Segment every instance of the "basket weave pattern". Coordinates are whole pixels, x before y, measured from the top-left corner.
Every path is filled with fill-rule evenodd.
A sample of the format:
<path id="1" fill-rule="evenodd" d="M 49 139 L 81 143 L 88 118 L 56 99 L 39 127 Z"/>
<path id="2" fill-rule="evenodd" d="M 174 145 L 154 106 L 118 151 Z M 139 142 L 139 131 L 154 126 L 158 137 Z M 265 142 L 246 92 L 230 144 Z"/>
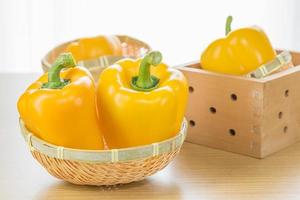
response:
<path id="1" fill-rule="evenodd" d="M 74 184 L 85 185 L 111 185 L 128 183 L 141 180 L 148 176 L 153 174 L 167 166 L 172 159 L 178 154 L 179 150 L 144 159 L 129 161 L 125 162 L 109 163 L 89 163 L 74 161 L 52 158 L 37 151 L 33 150 L 31 152 L 34 158 L 52 175 L 60 179 L 70 182 Z"/>
<path id="2" fill-rule="evenodd" d="M 27 129 L 23 121 L 20 118 L 20 123 L 21 131 L 34 158 L 52 175 L 58 178 L 75 184 L 84 185 L 111 185 L 128 183 L 141 180 L 153 174 L 167 166 L 179 152 L 185 138 L 187 130 L 187 122 L 184 118 L 181 129 L 176 136 L 160 142 L 142 146 L 121 149 L 101 150 L 86 150 L 74 149 L 53 145 L 35 136 Z"/>

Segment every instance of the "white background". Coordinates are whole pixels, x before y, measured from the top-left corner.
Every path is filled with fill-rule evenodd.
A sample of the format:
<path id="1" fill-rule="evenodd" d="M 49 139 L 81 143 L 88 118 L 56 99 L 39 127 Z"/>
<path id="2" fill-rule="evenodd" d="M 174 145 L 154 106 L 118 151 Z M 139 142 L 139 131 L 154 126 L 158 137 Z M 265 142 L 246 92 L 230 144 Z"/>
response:
<path id="1" fill-rule="evenodd" d="M 300 15 L 296 12 L 300 10 L 300 1 L 294 0 L 246 0 L 242 1 L 234 0 L 186 0 L 182 1 L 172 0 L 153 0 L 149 1 L 139 0 L 61 0 L 0 0 L 0 72 L 33 71 L 41 71 L 40 60 L 47 51 L 60 43 L 83 36 L 93 36 L 99 34 L 127 34 L 138 38 L 149 43 L 153 48 L 163 52 L 165 62 L 174 65 L 198 59 L 203 49 L 213 40 L 224 35 L 224 25 L 226 16 L 230 14 L 234 16 L 233 28 L 254 25 L 259 25 L 266 31 L 274 47 L 286 49 L 300 50 Z"/>

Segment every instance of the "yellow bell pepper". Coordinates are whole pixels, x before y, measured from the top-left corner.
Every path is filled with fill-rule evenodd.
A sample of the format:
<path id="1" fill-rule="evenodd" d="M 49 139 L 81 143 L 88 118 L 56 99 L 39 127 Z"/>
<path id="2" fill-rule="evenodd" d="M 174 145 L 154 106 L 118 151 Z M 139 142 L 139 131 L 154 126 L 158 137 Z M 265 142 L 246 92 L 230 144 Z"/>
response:
<path id="1" fill-rule="evenodd" d="M 76 61 L 86 60 L 93 59 L 103 56 L 111 55 L 112 56 L 121 56 L 122 52 L 121 43 L 118 37 L 113 35 L 109 36 L 99 35 L 101 36 L 86 38 L 82 38 L 77 41 L 71 43 L 67 46 L 66 51 L 72 53 Z"/>
<path id="2" fill-rule="evenodd" d="M 238 29 L 234 31 L 231 31 L 231 27 L 232 17 L 228 16 L 226 23 L 226 37 L 217 40 L 213 42 L 206 48 L 201 57 L 200 61 L 202 68 L 208 70 L 228 74 L 239 75 L 243 75 L 248 73 L 254 70 L 263 64 L 267 63 L 275 58 L 276 54 L 266 34 L 260 28 L 256 27 L 250 27 Z"/>
<path id="3" fill-rule="evenodd" d="M 50 69 L 48 73 L 43 75 L 26 90 L 19 99 L 17 104 L 19 113 L 26 126 L 33 134 L 46 141 L 52 144 L 71 148 L 84 149 L 103 149 L 102 134 L 99 125 L 99 121 L 96 106 L 96 100 L 95 85 L 91 76 L 86 69 L 79 67 L 75 67 L 75 62 L 71 54 L 67 53 L 59 56 Z M 64 71 L 60 72 L 63 68 L 68 68 Z"/>
<path id="4" fill-rule="evenodd" d="M 100 76 L 97 89 L 98 105 L 101 126 L 107 143 L 110 148 L 122 148 L 148 144 L 161 141 L 169 138 L 177 134 L 180 129 L 184 116 L 187 100 L 187 82 L 183 74 L 179 71 L 161 63 L 162 57 L 161 52 L 153 51 L 141 59 L 134 60 L 130 59 L 124 59 L 105 69 Z"/>

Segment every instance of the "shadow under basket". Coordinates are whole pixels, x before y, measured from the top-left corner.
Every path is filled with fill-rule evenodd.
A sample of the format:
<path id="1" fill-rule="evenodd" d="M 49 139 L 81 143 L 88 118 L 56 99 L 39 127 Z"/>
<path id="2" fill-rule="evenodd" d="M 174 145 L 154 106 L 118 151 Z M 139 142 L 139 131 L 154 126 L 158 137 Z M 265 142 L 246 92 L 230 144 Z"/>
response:
<path id="1" fill-rule="evenodd" d="M 147 52 L 151 51 L 151 47 L 146 43 L 132 37 L 124 35 L 116 35 L 119 39 L 121 43 L 122 52 L 122 56 L 103 56 L 96 59 L 80 61 L 79 60 L 78 65 L 85 67 L 90 71 L 95 81 L 99 79 L 98 78 L 103 69 L 113 64 L 119 60 L 125 58 L 129 58 L 136 59 L 144 56 Z M 73 42 L 77 41 L 78 39 L 71 41 L 61 44 L 48 52 L 42 60 L 41 62 L 43 71 L 47 73 L 52 64 L 55 60 L 60 54 L 65 52 L 68 45 Z"/>
<path id="2" fill-rule="evenodd" d="M 21 131 L 25 139 L 34 158 L 53 176 L 74 184 L 85 185 L 94 185 L 98 186 L 105 185 L 110 185 L 123 184 L 141 180 L 157 172 L 167 166 L 179 152 L 185 138 L 187 129 L 187 120 L 183 121 L 180 132 L 174 137 L 160 142 L 147 145 L 129 148 L 106 150 L 85 150 L 66 148 L 50 144 L 42 140 L 35 136 L 27 130 L 22 120 L 20 118 L 20 123 Z"/>
<path id="3" fill-rule="evenodd" d="M 246 155 L 258 158 L 263 158 L 288 146 L 299 141 L 300 137 L 300 65 L 300 53 L 290 52 L 292 56 L 292 63 L 296 66 L 260 79 L 229 75 L 220 74 L 203 70 L 199 62 L 193 62 L 177 66 L 184 74 L 187 78 L 189 83 L 189 101 L 186 116 L 190 126 L 186 141 L 228 151 Z"/>

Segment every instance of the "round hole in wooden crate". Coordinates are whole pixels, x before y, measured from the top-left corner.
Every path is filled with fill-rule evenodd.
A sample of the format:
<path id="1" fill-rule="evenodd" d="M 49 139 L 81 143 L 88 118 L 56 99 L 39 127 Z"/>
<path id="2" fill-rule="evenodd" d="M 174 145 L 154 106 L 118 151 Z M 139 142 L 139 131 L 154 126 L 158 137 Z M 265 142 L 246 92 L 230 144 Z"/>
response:
<path id="1" fill-rule="evenodd" d="M 194 88 L 191 86 L 189 86 L 189 92 L 192 93 L 194 92 Z"/>
<path id="2" fill-rule="evenodd" d="M 216 108 L 214 107 L 210 107 L 209 109 L 211 113 L 215 114 L 216 112 Z"/>
<path id="3" fill-rule="evenodd" d="M 283 128 L 283 132 L 286 133 L 287 133 L 288 129 L 288 127 L 286 126 Z"/>
<path id="4" fill-rule="evenodd" d="M 281 119 L 283 115 L 283 113 L 281 112 L 278 113 L 278 118 Z"/>
<path id="5" fill-rule="evenodd" d="M 196 124 L 194 120 L 190 120 L 189 123 L 191 127 L 194 127 Z"/>
<path id="6" fill-rule="evenodd" d="M 233 101 L 237 101 L 237 95 L 235 94 L 231 94 L 231 98 Z"/>
<path id="7" fill-rule="evenodd" d="M 289 96 L 289 90 L 287 90 L 289 89 L 285 90 L 284 94 L 286 98 L 287 97 Z"/>
<path id="8" fill-rule="evenodd" d="M 235 136 L 236 135 L 236 131 L 233 129 L 229 129 L 229 133 L 231 136 Z"/>

